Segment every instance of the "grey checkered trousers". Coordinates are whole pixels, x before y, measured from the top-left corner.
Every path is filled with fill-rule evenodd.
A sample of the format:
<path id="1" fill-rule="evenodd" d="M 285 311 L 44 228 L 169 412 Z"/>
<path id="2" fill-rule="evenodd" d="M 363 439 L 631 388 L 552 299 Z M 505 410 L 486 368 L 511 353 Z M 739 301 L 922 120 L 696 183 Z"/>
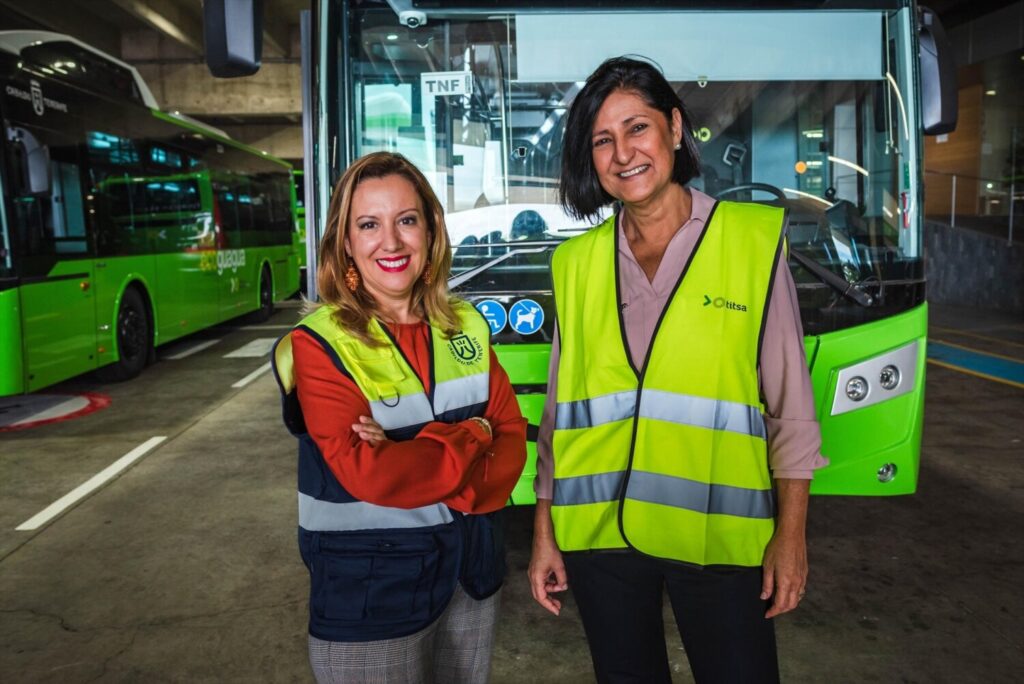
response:
<path id="1" fill-rule="evenodd" d="M 458 585 L 454 595 L 441 617 L 425 629 L 408 636 L 392 639 L 363 642 L 329 642 L 309 636 L 309 658 L 318 684 L 485 684 L 489 678 L 500 592 L 480 601 L 473 599 Z"/>

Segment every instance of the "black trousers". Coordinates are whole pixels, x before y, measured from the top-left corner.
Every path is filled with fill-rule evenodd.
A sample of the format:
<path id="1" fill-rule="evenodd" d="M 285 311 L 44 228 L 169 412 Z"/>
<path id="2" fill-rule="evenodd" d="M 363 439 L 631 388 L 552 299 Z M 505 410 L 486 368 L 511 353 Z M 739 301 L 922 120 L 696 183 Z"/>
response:
<path id="1" fill-rule="evenodd" d="M 695 680 L 698 684 L 741 683 L 745 684 L 778 683 L 779 677 L 773 620 L 764 618 L 769 602 L 760 600 L 762 568 L 702 569 L 647 557 L 632 551 L 566 553 L 564 557 L 569 583 L 583 622 L 598 683 L 603 684 L 671 684 L 662 615 L 663 591 L 666 587 Z"/>

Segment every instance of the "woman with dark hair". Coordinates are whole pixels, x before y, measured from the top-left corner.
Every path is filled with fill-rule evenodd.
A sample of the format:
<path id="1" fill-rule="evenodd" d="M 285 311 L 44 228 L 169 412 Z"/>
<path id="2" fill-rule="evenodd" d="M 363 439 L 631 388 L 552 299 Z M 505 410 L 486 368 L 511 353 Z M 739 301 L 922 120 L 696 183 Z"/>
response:
<path id="1" fill-rule="evenodd" d="M 299 547 L 310 574 L 309 657 L 317 682 L 482 682 L 488 679 L 501 584 L 506 570 L 499 515 L 525 462 L 525 424 L 506 374 L 489 346 L 489 326 L 470 304 L 450 297 L 446 282 L 452 258 L 442 208 L 423 174 L 402 156 L 384 152 L 367 155 L 350 166 L 335 187 L 320 248 L 318 286 L 322 302 L 274 347 L 274 370 L 284 397 L 285 424 L 299 440 Z"/>
<path id="2" fill-rule="evenodd" d="M 560 189 L 563 207 L 576 218 L 594 217 L 603 206 L 616 202 L 616 212 L 602 224 L 558 247 L 552 260 L 558 326 L 538 444 L 537 507 L 529 576 L 534 599 L 557 615 L 562 603 L 552 595 L 571 587 L 585 628 L 598 682 L 671 682 L 661 614 L 666 589 L 697 682 L 774 682 L 779 680 L 773 618 L 796 607 L 803 595 L 807 573 L 805 526 L 810 477 L 824 461 L 804 353 L 795 286 L 782 253 L 785 216 L 780 208 L 716 200 L 686 185 L 699 174 L 699 158 L 686 108 L 659 70 L 646 61 L 615 57 L 593 72 L 573 103 L 567 118 Z"/>

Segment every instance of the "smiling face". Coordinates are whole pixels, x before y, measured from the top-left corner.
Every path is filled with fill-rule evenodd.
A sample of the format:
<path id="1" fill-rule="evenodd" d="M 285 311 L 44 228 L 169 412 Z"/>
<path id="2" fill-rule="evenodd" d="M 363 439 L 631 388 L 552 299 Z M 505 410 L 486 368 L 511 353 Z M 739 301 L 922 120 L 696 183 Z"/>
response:
<path id="1" fill-rule="evenodd" d="M 615 89 L 604 101 L 595 118 L 592 133 L 592 159 L 601 185 L 608 194 L 628 205 L 646 205 L 657 200 L 671 183 L 675 154 L 675 145 L 681 141 L 682 119 L 680 111 L 673 109 L 671 123 L 662 112 L 650 106 L 635 92 Z"/>
<path id="2" fill-rule="evenodd" d="M 392 304 L 409 303 L 413 288 L 423 271 L 429 255 L 430 236 L 422 200 L 413 184 L 401 175 L 389 175 L 382 178 L 369 178 L 359 183 L 352 196 L 349 219 L 345 239 L 346 252 L 354 263 L 368 292 L 386 309 Z"/>

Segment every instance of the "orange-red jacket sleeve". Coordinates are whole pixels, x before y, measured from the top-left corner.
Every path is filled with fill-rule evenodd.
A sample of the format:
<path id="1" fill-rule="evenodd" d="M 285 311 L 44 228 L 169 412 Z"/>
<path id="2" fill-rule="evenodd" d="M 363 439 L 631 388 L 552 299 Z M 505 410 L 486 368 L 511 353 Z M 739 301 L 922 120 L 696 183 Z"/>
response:
<path id="1" fill-rule="evenodd" d="M 492 447 L 492 440 L 481 427 L 471 420 L 454 424 L 430 423 L 413 439 L 400 442 L 385 441 L 373 446 L 359 438 L 352 429 L 361 416 L 372 416 L 369 404 L 353 380 L 343 373 L 317 341 L 300 329 L 292 333 L 294 368 L 297 391 L 308 433 L 319 448 L 329 469 L 347 491 L 360 500 L 384 506 L 412 508 L 441 502 L 463 490 L 476 474 L 471 467 Z"/>
<path id="2" fill-rule="evenodd" d="M 500 365 L 496 356 L 491 349 L 489 382 L 490 396 L 485 416 L 492 426 L 493 441 L 483 457 L 471 466 L 469 479 L 464 488 L 454 495 L 446 499 L 445 503 L 455 510 L 471 513 L 485 513 L 500 509 L 505 505 L 524 467 L 526 456 L 526 420 L 522 415 L 507 373 Z"/>

